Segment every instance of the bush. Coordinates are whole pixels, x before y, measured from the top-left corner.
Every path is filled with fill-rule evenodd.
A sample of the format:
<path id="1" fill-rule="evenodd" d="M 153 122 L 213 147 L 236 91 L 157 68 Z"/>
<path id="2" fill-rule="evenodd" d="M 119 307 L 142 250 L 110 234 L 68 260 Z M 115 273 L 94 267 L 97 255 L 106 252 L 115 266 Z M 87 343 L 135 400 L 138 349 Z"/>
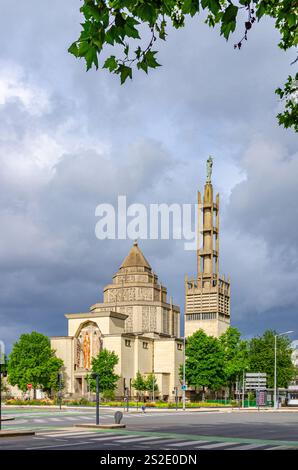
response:
<path id="1" fill-rule="evenodd" d="M 115 392 L 112 390 L 107 390 L 103 392 L 101 397 L 103 401 L 104 400 L 109 401 L 114 401 L 115 399 Z"/>
<path id="2" fill-rule="evenodd" d="M 9 399 L 5 401 L 6 405 L 16 405 L 14 406 L 23 405 L 43 406 L 53 405 L 55 401 L 47 399 L 33 400 L 12 399 Z"/>

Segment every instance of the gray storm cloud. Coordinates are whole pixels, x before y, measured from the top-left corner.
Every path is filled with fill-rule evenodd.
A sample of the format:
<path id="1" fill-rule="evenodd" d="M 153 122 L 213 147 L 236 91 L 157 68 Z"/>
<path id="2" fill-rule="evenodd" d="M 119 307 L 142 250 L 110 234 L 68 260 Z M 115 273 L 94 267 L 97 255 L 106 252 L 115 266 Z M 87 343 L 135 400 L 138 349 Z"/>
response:
<path id="1" fill-rule="evenodd" d="M 0 61 L 0 206 L 1 228 L 0 259 L 0 335 L 10 344 L 24 331 L 35 329 L 48 334 L 64 334 L 66 326 L 63 313 L 85 310 L 100 298 L 102 287 L 109 282 L 129 249 L 130 241 L 98 241 L 95 236 L 95 207 L 102 202 L 116 203 L 118 194 L 126 194 L 130 202 L 161 202 L 196 203 L 196 189 L 202 189 L 205 177 L 205 160 L 210 153 L 215 157 L 214 186 L 221 194 L 221 211 L 220 270 L 232 278 L 232 321 L 245 335 L 256 334 L 268 327 L 294 329 L 298 327 L 296 281 L 298 275 L 297 232 L 297 148 L 295 135 L 278 127 L 275 120 L 279 105 L 273 91 L 290 72 L 290 54 L 285 54 L 277 49 L 278 36 L 269 22 L 257 25 L 246 46 L 240 53 L 197 19 L 189 22 L 184 31 L 171 31 L 166 43 L 160 46 L 160 61 L 164 66 L 147 76 L 139 73 L 132 82 L 120 88 L 118 79 L 102 71 L 85 73 L 83 65 L 67 53 L 67 48 L 80 30 L 79 0 L 42 2 L 31 0 L 24 3 L 13 0 L 1 6 L 0 27 L 1 42 Z M 149 241 L 140 241 L 143 251 L 176 303 L 184 305 L 184 274 L 195 274 L 195 253 L 183 251 L 183 241 Z"/>

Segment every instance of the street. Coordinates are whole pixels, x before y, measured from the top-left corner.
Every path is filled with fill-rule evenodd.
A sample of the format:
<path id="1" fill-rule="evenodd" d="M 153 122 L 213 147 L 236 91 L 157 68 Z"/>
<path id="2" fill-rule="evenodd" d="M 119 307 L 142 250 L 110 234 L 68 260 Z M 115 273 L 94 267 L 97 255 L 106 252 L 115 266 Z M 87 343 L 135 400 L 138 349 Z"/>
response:
<path id="1" fill-rule="evenodd" d="M 77 425 L 95 422 L 95 409 L 91 408 L 81 409 L 69 409 L 65 410 L 49 409 L 6 408 L 3 412 L 4 417 L 14 417 L 15 420 L 2 423 L 3 429 L 31 429 L 36 431 L 35 436 L 0 438 L 0 449 L 28 449 L 33 450 L 68 449 L 135 450 L 139 449 L 162 450 L 226 450 L 263 450 L 298 449 L 298 413 L 291 411 L 287 412 L 255 411 L 192 411 L 148 411 L 144 413 L 133 410 L 123 413 L 122 423 L 126 424 L 126 429 L 89 429 L 77 427 Z M 100 408 L 100 424 L 106 424 L 113 423 L 115 410 Z"/>

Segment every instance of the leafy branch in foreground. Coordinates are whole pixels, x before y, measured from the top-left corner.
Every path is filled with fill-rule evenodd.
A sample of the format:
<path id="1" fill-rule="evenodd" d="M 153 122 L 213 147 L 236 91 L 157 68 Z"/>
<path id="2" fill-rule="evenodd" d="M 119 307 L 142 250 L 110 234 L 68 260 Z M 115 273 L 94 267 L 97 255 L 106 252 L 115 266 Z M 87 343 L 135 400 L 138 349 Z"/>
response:
<path id="1" fill-rule="evenodd" d="M 255 23 L 265 16 L 275 19 L 275 27 L 280 33 L 280 41 L 278 45 L 281 49 L 286 50 L 298 46 L 298 0 L 240 0 L 236 1 L 228 0 L 83 0 L 83 4 L 80 10 L 84 17 L 82 28 L 79 38 L 68 48 L 69 52 L 78 58 L 85 58 L 87 70 L 93 67 L 99 69 L 99 56 L 104 55 L 101 66 L 114 74 L 118 74 L 122 84 L 133 75 L 133 68 L 149 73 L 148 69 L 160 66 L 156 59 L 157 51 L 154 46 L 158 40 L 166 41 L 167 31 L 170 24 L 177 29 L 184 27 L 187 15 L 193 17 L 203 11 L 205 23 L 212 27 L 219 26 L 221 35 L 228 41 L 231 33 L 235 32 L 237 26 L 244 28 L 243 37 L 234 44 L 234 49 L 241 49 Z M 278 115 L 279 123 L 287 127 L 293 127 L 297 132 L 297 104 L 293 104 L 287 87 L 288 81 L 283 91 L 279 88 L 276 92 L 281 98 L 285 98 L 284 112 Z M 107 56 L 109 48 L 114 48 L 115 53 Z M 291 77 L 292 85 L 295 79 Z M 244 15 L 238 15 L 242 11 Z"/>

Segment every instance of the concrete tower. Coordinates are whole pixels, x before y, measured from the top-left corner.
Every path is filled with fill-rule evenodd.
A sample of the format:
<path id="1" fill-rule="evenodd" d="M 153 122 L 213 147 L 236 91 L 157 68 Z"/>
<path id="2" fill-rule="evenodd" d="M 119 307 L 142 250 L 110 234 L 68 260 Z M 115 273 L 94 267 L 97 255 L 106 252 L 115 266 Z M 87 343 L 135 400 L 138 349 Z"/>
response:
<path id="1" fill-rule="evenodd" d="M 230 324 L 230 280 L 219 276 L 219 194 L 217 194 L 214 203 L 213 194 L 213 187 L 211 181 L 212 168 L 213 162 L 211 156 L 207 161 L 207 178 L 204 189 L 203 202 L 199 191 L 198 194 L 198 239 L 197 262 L 197 277 L 192 279 L 185 278 L 185 335 L 189 336 L 199 329 L 203 329 L 208 335 L 217 337 L 224 333 Z"/>

